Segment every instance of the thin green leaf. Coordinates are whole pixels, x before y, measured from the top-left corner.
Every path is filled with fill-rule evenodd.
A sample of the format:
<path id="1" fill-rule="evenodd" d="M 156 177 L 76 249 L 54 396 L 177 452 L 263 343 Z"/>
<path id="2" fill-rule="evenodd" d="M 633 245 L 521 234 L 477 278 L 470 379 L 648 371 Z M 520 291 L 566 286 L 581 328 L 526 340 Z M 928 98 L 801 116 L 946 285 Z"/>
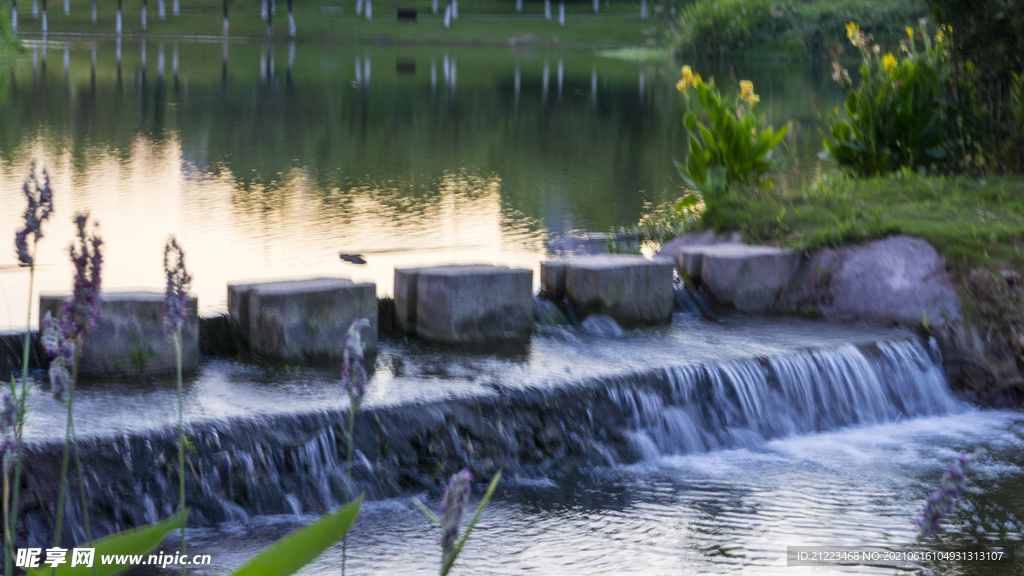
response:
<path id="1" fill-rule="evenodd" d="M 302 528 L 283 538 L 245 563 L 242 567 L 233 572 L 233 576 L 288 576 L 295 573 L 319 556 L 328 548 L 345 535 L 358 516 L 363 500 L 362 496 L 337 511 L 325 515 L 311 525 Z"/>
<path id="2" fill-rule="evenodd" d="M 467 527 L 461 539 L 460 539 L 448 561 L 442 565 L 441 576 L 447 576 L 451 568 L 469 537 L 475 525 L 479 519 L 495 490 L 501 477 L 500 470 L 494 477 L 491 482 L 488 489 L 480 503 L 474 516 Z"/>
<path id="3" fill-rule="evenodd" d="M 111 556 L 132 557 L 145 556 L 163 541 L 170 532 L 181 528 L 188 514 L 187 509 L 159 522 L 112 534 L 91 543 L 83 544 L 77 548 L 94 548 L 94 568 L 82 565 L 71 567 L 69 556 L 64 564 L 59 565 L 54 569 L 49 567 L 39 568 L 27 568 L 26 571 L 29 576 L 89 576 L 114 576 L 134 567 L 134 563 L 130 562 L 123 564 L 108 564 L 101 562 L 102 558 Z"/>
<path id="4" fill-rule="evenodd" d="M 420 501 L 416 498 L 411 499 L 415 505 L 432 521 L 439 526 L 441 524 L 441 520 L 435 513 L 430 510 Z"/>

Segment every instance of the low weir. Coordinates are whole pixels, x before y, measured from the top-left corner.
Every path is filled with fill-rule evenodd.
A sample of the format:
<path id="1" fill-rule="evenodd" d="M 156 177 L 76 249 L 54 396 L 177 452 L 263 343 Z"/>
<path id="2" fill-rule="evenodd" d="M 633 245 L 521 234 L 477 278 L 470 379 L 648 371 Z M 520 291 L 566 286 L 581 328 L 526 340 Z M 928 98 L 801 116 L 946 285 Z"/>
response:
<path id="1" fill-rule="evenodd" d="M 777 339 L 791 341 L 780 349 L 752 340 L 720 355 L 676 360 L 651 346 L 649 360 L 624 357 L 620 366 L 609 365 L 599 345 L 575 346 L 548 337 L 521 358 L 490 360 L 490 371 L 508 373 L 503 378 L 474 372 L 454 355 L 444 371 L 406 348 L 382 351 L 374 381 L 380 395 L 398 395 L 395 374 L 413 371 L 422 388 L 434 389 L 433 395 L 371 400 L 356 417 L 352 491 L 376 500 L 436 489 L 449 474 L 465 465 L 483 480 L 500 470 L 509 478 L 557 477 L 581 469 L 635 462 L 671 454 L 684 454 L 732 448 L 754 448 L 773 438 L 959 411 L 966 407 L 951 394 L 933 351 L 910 334 L 873 329 L 873 333 L 814 339 L 813 331 L 801 337 L 821 344 L 809 347 L 780 329 Z M 347 408 L 341 403 L 314 402 L 297 395 L 292 409 L 217 418 L 190 418 L 186 427 L 195 449 L 187 453 L 186 484 L 192 526 L 209 526 L 255 515 L 323 512 L 345 501 Z M 167 418 L 151 425 L 104 430 L 90 427 L 105 420 L 85 394 L 80 445 L 94 536 L 151 522 L 171 514 L 177 504 L 177 433 Z M 29 449 L 19 538 L 33 546 L 45 546 L 52 535 L 62 443 L 56 439 L 54 415 L 42 414 Z M 567 368 L 544 360 L 563 347 L 593 350 L 600 367 L 577 375 Z M 86 533 L 77 497 L 72 497 L 63 541 L 84 542 Z M 434 388 L 436 383 L 474 382 L 474 387 L 451 393 Z M 516 364 L 546 364 L 542 371 L 505 369 Z M 712 351 L 718 334 L 704 334 L 701 341 Z M 523 378 L 536 380 L 515 386 L 507 383 Z M 435 373 L 434 381 L 423 380 L 426 373 Z M 69 494 L 80 494 L 75 481 Z"/>

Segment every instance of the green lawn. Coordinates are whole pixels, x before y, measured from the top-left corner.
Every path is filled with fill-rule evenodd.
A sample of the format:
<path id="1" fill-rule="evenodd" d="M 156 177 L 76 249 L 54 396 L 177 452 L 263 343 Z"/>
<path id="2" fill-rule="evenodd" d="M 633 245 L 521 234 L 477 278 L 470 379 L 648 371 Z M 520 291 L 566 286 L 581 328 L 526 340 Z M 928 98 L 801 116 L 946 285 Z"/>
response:
<path id="1" fill-rule="evenodd" d="M 459 3 L 459 18 L 447 30 L 443 24 L 444 0 L 439 1 L 440 15 L 431 14 L 431 0 L 373 0 L 373 21 L 355 15 L 355 0 L 294 0 L 294 9 L 298 38 L 343 41 L 470 43 L 503 44 L 511 40 L 593 46 L 634 46 L 661 45 L 668 25 L 667 11 L 652 2 L 649 20 L 639 20 L 640 2 L 601 1 L 601 15 L 594 15 L 591 2 L 573 2 L 566 5 L 566 26 L 558 25 L 558 2 L 552 4 L 553 20 L 544 20 L 542 2 L 535 0 L 525 1 L 523 14 L 516 14 L 514 0 L 472 0 Z M 158 15 L 158 0 L 149 0 L 147 30 L 141 28 L 141 0 L 123 4 L 124 35 L 146 35 L 222 36 L 222 3 L 216 0 L 182 0 L 180 16 L 171 15 L 171 0 L 166 3 L 167 17 L 162 21 Z M 98 5 L 98 20 L 95 25 L 90 21 L 91 3 L 87 0 L 72 0 L 70 15 L 65 15 L 62 0 L 49 0 L 48 21 L 50 33 L 113 34 L 115 29 L 116 1 L 101 0 Z M 229 9 L 231 37 L 266 37 L 266 24 L 260 17 L 260 6 L 257 0 L 231 2 Z M 41 21 L 32 17 L 30 0 L 19 2 L 19 33 L 36 34 L 41 33 Z M 280 0 L 273 20 L 274 34 L 277 39 L 288 39 L 287 3 Z M 417 8 L 419 16 L 417 23 L 398 23 L 395 9 L 400 6 Z"/>

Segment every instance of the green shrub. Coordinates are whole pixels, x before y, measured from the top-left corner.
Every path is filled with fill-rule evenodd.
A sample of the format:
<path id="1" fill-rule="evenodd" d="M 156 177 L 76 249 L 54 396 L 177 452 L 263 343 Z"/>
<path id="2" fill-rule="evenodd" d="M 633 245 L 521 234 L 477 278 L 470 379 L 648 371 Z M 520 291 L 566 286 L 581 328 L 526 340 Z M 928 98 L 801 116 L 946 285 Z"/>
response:
<path id="1" fill-rule="evenodd" d="M 733 99 L 724 100 L 715 87 L 714 81 L 705 83 L 685 65 L 682 79 L 677 86 L 685 96 L 690 87 L 694 87 L 708 120 L 707 125 L 699 121 L 691 109 L 685 116 L 684 124 L 689 134 L 689 148 L 685 162 L 677 164 L 680 174 L 687 185 L 701 194 L 705 204 L 704 219 L 712 218 L 733 187 L 773 187 L 768 175 L 774 167 L 773 150 L 781 142 L 792 124 L 788 124 L 777 131 L 765 123 L 763 117 L 755 112 L 755 106 L 760 99 L 754 92 L 752 83 L 745 80 L 740 82 L 740 94 Z"/>
<path id="2" fill-rule="evenodd" d="M 833 78 L 848 90 L 845 105 L 846 118 L 842 119 L 838 112 L 830 120 L 824 144 L 825 156 L 834 159 L 842 167 L 863 176 L 887 173 L 906 168 L 936 172 L 947 165 L 947 130 L 945 97 L 948 73 L 948 33 L 938 32 L 933 41 L 923 21 L 917 34 L 913 28 L 906 28 L 907 38 L 901 44 L 901 54 L 884 53 L 878 44 L 871 45 L 871 36 L 861 31 L 855 22 L 847 25 L 848 38 L 861 51 L 860 82 L 855 88 L 847 71 L 837 62 L 833 62 Z"/>
<path id="3" fill-rule="evenodd" d="M 701 56 L 721 57 L 756 46 L 759 53 L 792 58 L 826 54 L 848 21 L 857 21 L 872 29 L 882 42 L 896 41 L 902 33 L 901 23 L 916 20 L 928 13 L 923 0 L 698 0 L 681 11 L 677 30 L 679 47 L 684 53 Z"/>

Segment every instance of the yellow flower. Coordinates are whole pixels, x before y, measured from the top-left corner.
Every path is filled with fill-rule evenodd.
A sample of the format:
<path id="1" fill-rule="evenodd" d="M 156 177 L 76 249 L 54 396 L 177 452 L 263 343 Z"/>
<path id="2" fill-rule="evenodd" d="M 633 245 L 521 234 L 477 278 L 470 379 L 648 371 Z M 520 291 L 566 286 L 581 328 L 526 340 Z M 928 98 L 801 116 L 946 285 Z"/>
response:
<path id="1" fill-rule="evenodd" d="M 942 32 L 941 30 L 936 33 L 935 37 L 935 41 L 940 43 L 944 41 L 944 37 L 943 30 Z"/>
<path id="2" fill-rule="evenodd" d="M 851 21 L 846 26 L 846 28 L 848 39 L 852 40 L 856 36 L 857 36 L 860 30 L 859 25 Z"/>
<path id="3" fill-rule="evenodd" d="M 909 26 L 905 28 L 907 34 L 910 39 L 913 39 L 914 35 L 914 29 Z"/>
<path id="4" fill-rule="evenodd" d="M 701 82 L 701 78 L 698 73 L 694 73 L 689 65 L 686 65 L 681 68 L 682 79 L 678 82 L 676 86 L 679 91 L 684 93 L 691 87 L 699 86 Z"/>
<path id="5" fill-rule="evenodd" d="M 752 106 L 760 100 L 759 96 L 754 93 L 754 88 L 752 82 L 748 80 L 743 80 L 739 83 L 741 91 L 741 98 Z"/>
<path id="6" fill-rule="evenodd" d="M 882 60 L 882 63 L 887 72 L 890 74 L 896 69 L 897 63 L 895 57 L 890 53 L 886 53 Z"/>

